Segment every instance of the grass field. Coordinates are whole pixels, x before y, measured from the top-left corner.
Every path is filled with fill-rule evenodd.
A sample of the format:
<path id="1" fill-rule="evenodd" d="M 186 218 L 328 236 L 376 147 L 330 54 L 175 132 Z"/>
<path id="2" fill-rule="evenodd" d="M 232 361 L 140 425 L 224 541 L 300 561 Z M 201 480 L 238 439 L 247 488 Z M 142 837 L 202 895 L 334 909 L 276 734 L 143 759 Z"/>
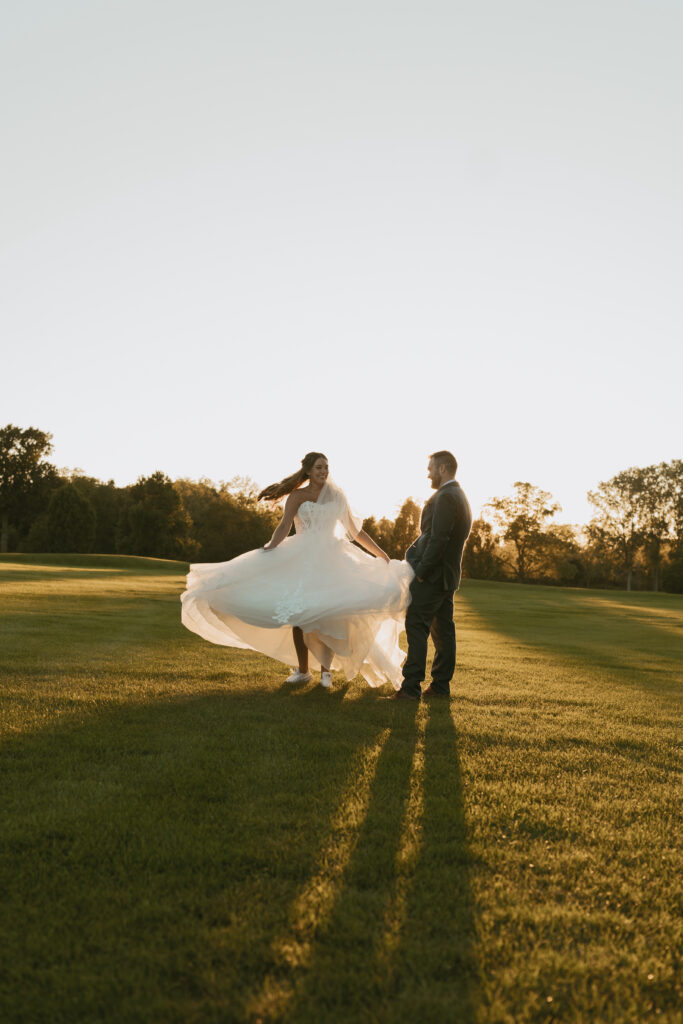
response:
<path id="1" fill-rule="evenodd" d="M 103 556 L 1 556 L 0 561 L 0 809 L 0 1022 L 347 1022 L 632 1022 L 681 1020 L 681 899 L 680 760 L 683 598 L 466 582 L 456 601 L 458 664 L 451 706 L 387 704 L 362 683 L 336 679 L 333 692 L 282 685 L 288 670 L 255 654 L 213 647 L 181 629 L 178 602 L 185 567 L 179 563 Z"/>

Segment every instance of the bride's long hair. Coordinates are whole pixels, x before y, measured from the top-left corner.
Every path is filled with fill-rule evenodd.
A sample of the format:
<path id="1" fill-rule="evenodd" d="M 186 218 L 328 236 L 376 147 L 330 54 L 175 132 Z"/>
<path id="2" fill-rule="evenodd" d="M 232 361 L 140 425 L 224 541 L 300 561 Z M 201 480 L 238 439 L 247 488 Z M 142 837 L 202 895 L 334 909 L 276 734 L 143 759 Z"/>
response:
<path id="1" fill-rule="evenodd" d="M 275 501 L 289 494 L 300 486 L 307 480 L 316 461 L 321 458 L 328 460 L 322 452 L 308 452 L 302 460 L 300 469 L 294 473 L 278 482 L 270 485 L 260 492 L 258 496 L 259 500 Z"/>

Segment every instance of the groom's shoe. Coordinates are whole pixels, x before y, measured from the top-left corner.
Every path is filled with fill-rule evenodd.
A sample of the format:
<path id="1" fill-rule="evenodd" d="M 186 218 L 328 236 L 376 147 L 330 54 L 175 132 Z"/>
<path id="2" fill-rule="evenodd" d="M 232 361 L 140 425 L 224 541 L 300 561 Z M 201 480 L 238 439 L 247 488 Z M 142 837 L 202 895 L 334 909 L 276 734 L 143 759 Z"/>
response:
<path id="1" fill-rule="evenodd" d="M 431 686 L 421 693 L 423 698 L 437 698 L 450 699 L 450 693 L 442 691 L 436 690 Z"/>
<path id="2" fill-rule="evenodd" d="M 411 701 L 418 701 L 421 699 L 419 695 L 414 695 L 401 690 L 400 690 L 384 698 L 385 699 L 391 701 L 402 701 L 406 700 Z"/>

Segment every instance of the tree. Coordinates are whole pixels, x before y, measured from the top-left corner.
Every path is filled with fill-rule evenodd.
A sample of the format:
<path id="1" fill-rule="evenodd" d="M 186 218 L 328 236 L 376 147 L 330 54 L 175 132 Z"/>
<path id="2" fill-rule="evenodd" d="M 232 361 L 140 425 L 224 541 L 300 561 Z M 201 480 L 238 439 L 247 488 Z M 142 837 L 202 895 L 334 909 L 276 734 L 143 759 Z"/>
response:
<path id="1" fill-rule="evenodd" d="M 683 593 L 683 460 L 673 460 L 669 463 L 662 463 L 659 467 L 664 481 L 664 485 L 667 497 L 667 507 L 669 523 L 669 538 L 668 563 L 665 567 L 663 573 L 663 586 L 668 592 Z"/>
<path id="2" fill-rule="evenodd" d="M 282 515 L 282 508 L 258 501 L 259 488 L 247 477 L 238 477 L 220 485 L 220 493 L 229 496 L 232 501 L 236 514 L 234 533 L 231 542 L 231 553 L 228 557 L 234 557 L 246 551 L 260 547 L 269 540 Z"/>
<path id="3" fill-rule="evenodd" d="M 671 485 L 675 483 L 675 478 L 667 473 L 667 464 L 662 463 L 658 465 L 652 465 L 640 470 L 642 477 L 642 488 L 638 500 L 645 561 L 649 571 L 653 590 L 660 590 L 662 564 L 665 547 L 672 534 L 673 526 L 673 506 Z"/>
<path id="4" fill-rule="evenodd" d="M 413 498 L 407 498 L 401 507 L 394 521 L 384 517 L 377 521 L 374 516 L 363 520 L 363 530 L 392 558 L 403 559 L 406 551 L 418 536 L 420 531 L 421 510 Z"/>
<path id="5" fill-rule="evenodd" d="M 0 430 L 0 552 L 6 552 L 8 548 L 9 527 L 12 522 L 31 519 L 46 501 L 47 492 L 57 476 L 56 467 L 43 460 L 52 452 L 52 435 L 32 427 L 23 430 L 11 423 Z"/>
<path id="6" fill-rule="evenodd" d="M 584 571 L 581 549 L 574 528 L 567 524 L 550 524 L 545 532 L 545 537 L 541 559 L 540 575 L 547 581 L 564 585 L 577 582 Z"/>
<path id="7" fill-rule="evenodd" d="M 280 510 L 258 502 L 256 487 L 245 478 L 216 485 L 209 480 L 194 481 L 183 479 L 175 481 L 174 485 L 192 519 L 192 533 L 199 546 L 199 558 L 203 561 L 223 561 L 249 550 L 260 547 L 270 539 L 280 517 Z"/>
<path id="8" fill-rule="evenodd" d="M 104 482 L 96 478 L 84 475 L 80 470 L 74 470 L 68 477 L 69 481 L 76 484 L 80 493 L 90 502 L 96 514 L 96 529 L 92 550 L 104 554 L 116 553 L 116 531 L 122 507 L 127 497 L 127 491 L 123 488 L 118 488 L 112 480 Z"/>
<path id="9" fill-rule="evenodd" d="M 499 547 L 491 524 L 482 518 L 478 518 L 473 522 L 471 531 L 463 553 L 463 559 L 462 566 L 465 577 L 472 579 L 496 579 L 501 573 L 501 558 L 498 552 Z"/>
<path id="10" fill-rule="evenodd" d="M 402 559 L 406 551 L 419 535 L 420 531 L 421 510 L 412 498 L 406 498 L 394 522 L 392 534 L 392 543 L 393 553 L 387 552 L 392 557 Z"/>
<path id="11" fill-rule="evenodd" d="M 673 460 L 669 463 L 661 463 L 665 479 L 668 498 L 668 504 L 673 551 L 683 558 L 683 460 Z"/>
<path id="12" fill-rule="evenodd" d="M 547 523 L 562 507 L 554 501 L 550 493 L 544 491 L 526 482 L 519 481 L 514 484 L 515 494 L 509 497 L 495 498 L 488 502 L 487 506 L 492 512 L 504 540 L 510 542 L 513 553 L 511 564 L 515 576 L 521 582 L 525 582 L 541 568 L 549 543 L 545 527 Z"/>
<path id="13" fill-rule="evenodd" d="M 47 514 L 47 534 L 50 551 L 63 553 L 86 553 L 92 551 L 96 526 L 96 515 L 92 505 L 75 484 L 66 483 L 54 492 L 50 497 Z"/>
<path id="14" fill-rule="evenodd" d="M 393 521 L 385 517 L 377 520 L 372 516 L 363 521 L 363 529 L 390 557 L 394 557 L 393 532 L 394 525 Z"/>
<path id="15" fill-rule="evenodd" d="M 169 478 L 159 471 L 148 477 L 140 477 L 136 483 L 128 489 L 128 501 L 122 508 L 117 531 L 117 552 L 122 553 L 172 559 L 193 557 L 199 548 L 191 535 L 192 522 L 184 506 L 180 495 Z"/>
<path id="16" fill-rule="evenodd" d="M 647 477 L 643 470 L 633 467 L 619 473 L 608 481 L 601 482 L 595 491 L 588 492 L 588 500 L 596 509 L 588 528 L 588 534 L 593 545 L 600 551 L 608 552 L 616 564 L 617 570 L 625 576 L 626 588 L 630 592 L 637 555 L 644 543 L 643 491 Z"/>

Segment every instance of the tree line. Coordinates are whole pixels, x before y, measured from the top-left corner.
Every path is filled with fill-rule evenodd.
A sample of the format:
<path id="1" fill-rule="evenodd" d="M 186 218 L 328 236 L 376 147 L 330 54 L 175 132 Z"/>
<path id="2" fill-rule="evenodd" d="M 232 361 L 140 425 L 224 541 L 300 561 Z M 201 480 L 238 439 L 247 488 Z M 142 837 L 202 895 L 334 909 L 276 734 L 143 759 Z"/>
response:
<path id="1" fill-rule="evenodd" d="M 279 520 L 279 512 L 258 502 L 256 485 L 241 477 L 217 484 L 210 481 L 172 480 L 161 471 L 141 478 L 133 485 L 122 487 L 77 472 L 61 472 L 47 460 L 52 451 L 52 435 L 32 428 L 26 430 L 10 425 L 0 430 L 0 551 L 123 554 L 200 561 L 223 561 L 267 542 Z"/>
<path id="2" fill-rule="evenodd" d="M 48 461 L 52 450 L 52 435 L 34 428 L 22 429 L 11 424 L 0 430 L 0 550 L 26 552 L 113 553 L 210 562 L 225 560 L 266 543 L 280 518 L 280 511 L 257 501 L 257 486 L 245 477 L 224 482 L 175 480 L 158 471 L 124 488 L 80 473 L 60 471 Z M 595 512 L 589 524 L 578 527 L 554 521 L 561 508 L 547 492 L 527 482 L 516 482 L 513 495 L 491 499 L 475 522 L 464 554 L 463 573 L 471 578 L 593 587 L 620 587 L 683 592 L 683 460 L 625 470 L 587 494 Z M 368 517 L 362 526 L 393 558 L 401 558 L 419 532 L 421 508 L 408 497 L 394 519 Z"/>
<path id="3" fill-rule="evenodd" d="M 515 482 L 513 495 L 491 499 L 484 508 L 484 515 L 474 522 L 464 557 L 464 569 L 470 577 L 592 587 L 618 587 L 683 593 L 683 459 L 643 467 L 632 467 L 601 483 L 586 495 L 594 510 L 590 522 L 583 526 L 556 523 L 555 516 L 562 510 L 549 493 L 527 482 Z"/>

